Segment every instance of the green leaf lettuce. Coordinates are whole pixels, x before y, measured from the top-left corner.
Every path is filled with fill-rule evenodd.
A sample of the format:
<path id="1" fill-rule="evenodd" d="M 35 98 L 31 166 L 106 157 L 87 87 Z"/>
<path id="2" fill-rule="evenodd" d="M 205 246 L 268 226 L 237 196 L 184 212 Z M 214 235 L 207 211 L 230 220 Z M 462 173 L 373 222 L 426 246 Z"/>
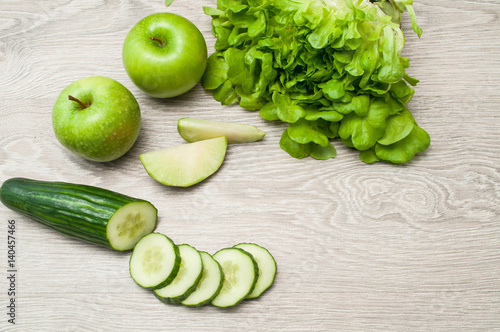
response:
<path id="1" fill-rule="evenodd" d="M 422 30 L 418 27 L 411 0 L 217 0 L 217 8 L 204 7 L 204 12 L 212 18 L 212 32 L 216 38 L 215 51 L 209 58 L 202 82 L 205 89 L 213 91 L 214 98 L 224 105 L 236 103 L 247 110 L 257 110 L 264 120 L 285 122 L 288 126 L 280 139 L 280 147 L 295 158 L 313 157 L 320 160 L 336 157 L 336 151 L 330 141 L 337 140 L 360 151 L 360 159 L 367 163 L 382 161 L 393 163 L 407 162 L 430 145 L 430 139 L 427 133 L 417 125 L 407 106 L 415 92 L 413 88 L 419 81 L 408 75 L 409 59 L 401 56 L 405 43 L 404 34 L 400 25 L 402 13 L 408 13 L 415 33 L 420 37 Z"/>

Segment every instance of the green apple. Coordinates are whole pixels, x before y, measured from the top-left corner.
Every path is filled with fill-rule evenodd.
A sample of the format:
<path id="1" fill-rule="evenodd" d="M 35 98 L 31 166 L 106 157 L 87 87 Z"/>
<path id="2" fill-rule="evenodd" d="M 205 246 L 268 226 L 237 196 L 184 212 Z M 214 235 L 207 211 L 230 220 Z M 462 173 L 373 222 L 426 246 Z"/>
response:
<path id="1" fill-rule="evenodd" d="M 54 133 L 61 144 L 75 154 L 89 160 L 100 162 L 107 162 L 117 159 L 129 151 L 134 144 L 139 134 L 141 126 L 141 115 L 139 105 L 132 93 L 124 86 L 111 78 L 100 76 L 92 76 L 80 79 L 67 86 L 59 95 L 53 107 L 52 114 L 52 122 Z"/>
<path id="2" fill-rule="evenodd" d="M 251 125 L 235 123 L 223 122 L 187 117 L 178 120 L 177 128 L 180 135 L 188 142 L 193 142 L 223 136 L 227 137 L 228 144 L 254 142 L 262 139 L 266 135 L 263 131 Z"/>
<path id="3" fill-rule="evenodd" d="M 157 13 L 148 16 L 139 21 L 128 33 L 123 44 L 122 55 L 123 64 L 127 73 L 135 85 L 150 96 L 161 98 L 168 98 L 180 95 L 192 89 L 201 79 L 206 68 L 207 60 L 207 45 L 201 32 L 191 21 L 179 15 L 171 13 Z"/>
<path id="4" fill-rule="evenodd" d="M 225 157 L 227 149 L 227 138 L 223 136 L 216 138 L 173 146 L 164 149 L 148 152 L 139 156 L 144 167 L 150 176 L 159 182 L 165 185 L 181 187 L 187 187 L 200 182 L 215 173 L 220 167 Z"/>

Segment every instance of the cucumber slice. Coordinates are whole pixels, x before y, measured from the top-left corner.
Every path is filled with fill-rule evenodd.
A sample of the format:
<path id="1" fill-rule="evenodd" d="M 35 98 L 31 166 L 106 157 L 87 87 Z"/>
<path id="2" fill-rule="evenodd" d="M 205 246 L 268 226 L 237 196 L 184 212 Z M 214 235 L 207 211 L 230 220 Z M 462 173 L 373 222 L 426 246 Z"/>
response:
<path id="1" fill-rule="evenodd" d="M 257 264 L 250 253 L 238 248 L 227 248 L 217 251 L 213 256 L 215 260 L 219 263 L 222 268 L 224 276 L 223 286 L 218 295 L 211 301 L 212 305 L 219 307 L 228 307 L 236 305 L 246 298 L 253 290 L 258 278 L 258 268 Z"/>
<path id="2" fill-rule="evenodd" d="M 179 252 L 179 248 L 165 235 L 158 233 L 150 233 L 139 240 L 133 250 L 129 263 L 130 275 L 135 282 L 142 287 L 148 289 L 155 289 L 164 287 L 172 282 L 179 271 L 181 259 Z"/>
<path id="3" fill-rule="evenodd" d="M 218 295 L 223 284 L 223 273 L 220 264 L 209 254 L 205 252 L 200 252 L 203 263 L 203 269 L 202 276 L 194 292 L 190 294 L 190 296 L 180 303 L 184 305 L 189 306 L 202 306 L 210 302 Z"/>
<path id="4" fill-rule="evenodd" d="M 188 297 L 196 288 L 198 283 L 202 276 L 203 268 L 203 262 L 200 253 L 194 248 L 186 244 L 178 245 L 181 258 L 180 268 L 174 280 L 168 286 L 154 290 L 155 295 L 164 302 L 169 303 L 179 303 Z"/>
<path id="5" fill-rule="evenodd" d="M 233 247 L 239 248 L 249 252 L 257 263 L 259 271 L 258 279 L 254 289 L 246 298 L 249 299 L 257 298 L 258 297 L 273 284 L 277 270 L 277 266 L 273 256 L 272 256 L 268 250 L 256 244 L 252 243 L 241 243 Z"/>

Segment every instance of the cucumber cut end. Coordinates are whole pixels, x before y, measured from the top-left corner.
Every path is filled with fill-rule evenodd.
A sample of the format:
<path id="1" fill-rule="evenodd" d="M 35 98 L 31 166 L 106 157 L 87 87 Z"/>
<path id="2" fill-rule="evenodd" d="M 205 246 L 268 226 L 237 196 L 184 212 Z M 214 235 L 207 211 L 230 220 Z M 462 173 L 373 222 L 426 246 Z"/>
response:
<path id="1" fill-rule="evenodd" d="M 108 222 L 106 230 L 108 240 L 112 248 L 119 251 L 124 251 L 133 249 L 137 242 L 144 236 L 150 233 L 155 229 L 157 221 L 157 210 L 151 203 L 144 201 L 138 201 L 127 204 L 115 212 Z"/>
<path id="2" fill-rule="evenodd" d="M 150 233 L 139 240 L 132 253 L 129 264 L 131 277 L 137 284 L 144 288 L 151 289 L 155 289 L 164 287 L 172 282 L 179 270 L 180 266 L 180 259 L 179 248 L 165 235 L 158 233 Z"/>

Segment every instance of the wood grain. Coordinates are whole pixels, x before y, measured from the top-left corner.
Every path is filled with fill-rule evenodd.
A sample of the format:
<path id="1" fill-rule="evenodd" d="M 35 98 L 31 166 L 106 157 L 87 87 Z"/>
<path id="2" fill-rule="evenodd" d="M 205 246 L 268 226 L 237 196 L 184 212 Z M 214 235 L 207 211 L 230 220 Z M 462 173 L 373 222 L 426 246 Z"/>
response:
<path id="1" fill-rule="evenodd" d="M 418 123 L 430 133 L 432 146 L 407 165 L 363 164 L 356 153 L 336 143 L 338 157 L 327 161 L 291 158 L 278 147 L 283 126 L 262 120 L 258 113 L 246 111 L 236 106 L 223 107 L 198 85 L 187 94 L 170 100 L 157 100 L 145 96 L 130 81 L 121 65 L 121 46 L 127 32 L 140 18 L 166 9 L 162 1 L 130 0 L 82 0 L 26 1 L 3 0 L 0 9 L 0 182 L 14 176 L 92 184 L 150 200 L 160 211 L 158 231 L 168 234 L 176 243 L 187 243 L 210 253 L 240 242 L 256 242 L 268 248 L 277 259 L 278 273 L 274 286 L 261 298 L 224 311 L 210 306 L 196 309 L 164 304 L 133 283 L 128 274 L 129 253 L 116 253 L 65 237 L 0 206 L 0 331 L 461 331 L 500 331 L 500 116 L 498 110 L 500 102 L 500 3 L 496 0 L 415 0 L 414 7 L 424 34 L 419 40 L 412 32 L 407 15 L 403 23 L 407 40 L 404 54 L 412 59 L 409 74 L 421 80 L 409 106 Z M 123 83 L 137 97 L 143 114 L 142 132 L 135 146 L 127 155 L 112 163 L 98 164 L 82 160 L 62 148 L 53 135 L 50 115 L 56 96 L 70 82 L 89 75 L 106 75 Z M 267 132 L 264 141 L 230 146 L 224 165 L 214 176 L 194 187 L 181 189 L 162 186 L 147 175 L 138 158 L 138 154 L 183 142 L 176 130 L 176 121 L 184 116 L 253 124 Z M 7 220 L 16 219 L 17 308 L 16 325 L 7 323 Z M 204 4 L 214 6 L 217 1 L 177 1 L 167 9 L 193 20 L 205 36 L 211 54 L 215 40 L 211 33 L 210 20 L 201 9 Z"/>

